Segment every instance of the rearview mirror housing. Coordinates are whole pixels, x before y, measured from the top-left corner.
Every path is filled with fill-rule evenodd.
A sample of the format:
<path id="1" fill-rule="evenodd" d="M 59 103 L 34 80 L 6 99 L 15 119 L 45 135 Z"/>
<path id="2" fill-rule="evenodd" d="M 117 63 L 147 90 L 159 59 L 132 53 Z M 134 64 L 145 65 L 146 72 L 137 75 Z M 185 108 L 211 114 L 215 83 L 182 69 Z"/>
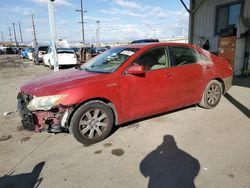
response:
<path id="1" fill-rule="evenodd" d="M 136 75 L 141 75 L 145 73 L 144 66 L 138 65 L 133 65 L 127 70 L 127 74 Z"/>

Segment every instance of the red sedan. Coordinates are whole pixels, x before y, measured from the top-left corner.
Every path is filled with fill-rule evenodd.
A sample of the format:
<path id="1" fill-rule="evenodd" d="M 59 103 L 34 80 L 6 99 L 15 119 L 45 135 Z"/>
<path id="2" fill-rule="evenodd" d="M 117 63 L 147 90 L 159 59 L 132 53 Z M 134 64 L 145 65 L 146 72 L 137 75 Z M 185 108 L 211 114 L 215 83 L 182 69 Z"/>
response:
<path id="1" fill-rule="evenodd" d="M 38 132 L 42 130 L 47 130 L 53 132 L 60 132 L 63 130 L 69 130 L 80 143 L 89 144 L 95 143 L 104 139 L 109 135 L 114 125 L 118 125 L 133 120 L 176 109 L 194 104 L 198 104 L 205 108 L 213 108 L 219 103 L 221 96 L 231 87 L 232 81 L 232 69 L 226 59 L 214 55 L 198 47 L 189 44 L 167 43 L 152 43 L 150 44 L 135 44 L 113 48 L 99 55 L 84 65 L 75 68 L 54 73 L 37 78 L 22 86 L 18 95 L 18 108 L 22 119 L 22 123 L 25 128 Z"/>

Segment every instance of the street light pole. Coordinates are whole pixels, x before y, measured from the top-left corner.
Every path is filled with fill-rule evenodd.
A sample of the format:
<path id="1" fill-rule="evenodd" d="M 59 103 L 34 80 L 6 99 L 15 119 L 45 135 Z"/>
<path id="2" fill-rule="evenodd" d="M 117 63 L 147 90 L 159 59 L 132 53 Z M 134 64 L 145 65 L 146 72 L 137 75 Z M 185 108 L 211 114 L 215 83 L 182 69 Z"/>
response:
<path id="1" fill-rule="evenodd" d="M 4 44 L 4 38 L 2 30 L 1 33 L 2 41 Z"/>
<path id="2" fill-rule="evenodd" d="M 12 36 L 11 31 L 11 27 L 9 25 L 9 33 L 10 41 L 12 44 Z"/>
<path id="3" fill-rule="evenodd" d="M 96 33 L 97 43 L 100 43 L 100 21 L 96 21 L 97 25 L 97 32 Z"/>
<path id="4" fill-rule="evenodd" d="M 36 34 L 35 23 L 34 19 L 34 15 L 32 13 L 32 23 L 33 37 L 33 47 L 36 48 L 38 44 L 37 41 Z"/>
<path id="5" fill-rule="evenodd" d="M 11 23 L 13 24 L 13 30 L 15 42 L 16 48 L 18 46 L 17 41 L 15 29 L 15 23 Z"/>
<path id="6" fill-rule="evenodd" d="M 23 39 L 22 35 L 21 24 L 19 20 L 19 31 L 20 33 L 21 43 L 23 43 Z"/>
<path id="7" fill-rule="evenodd" d="M 48 0 L 48 11 L 49 15 L 50 29 L 51 39 L 52 53 L 54 61 L 54 72 L 60 71 L 59 70 L 58 59 L 56 45 L 56 31 L 54 15 L 54 1 L 56 0 Z"/>

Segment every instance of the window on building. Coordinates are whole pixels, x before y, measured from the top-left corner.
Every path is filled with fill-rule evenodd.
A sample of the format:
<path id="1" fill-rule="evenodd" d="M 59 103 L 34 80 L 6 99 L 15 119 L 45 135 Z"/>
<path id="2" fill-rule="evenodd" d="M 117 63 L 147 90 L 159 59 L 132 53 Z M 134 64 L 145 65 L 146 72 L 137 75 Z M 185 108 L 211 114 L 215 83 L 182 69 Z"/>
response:
<path id="1" fill-rule="evenodd" d="M 221 6 L 217 8 L 216 25 L 216 34 L 219 34 L 223 28 L 224 29 L 231 27 L 236 27 L 237 20 L 241 13 L 242 3 L 238 3 L 229 5 L 223 6 Z"/>

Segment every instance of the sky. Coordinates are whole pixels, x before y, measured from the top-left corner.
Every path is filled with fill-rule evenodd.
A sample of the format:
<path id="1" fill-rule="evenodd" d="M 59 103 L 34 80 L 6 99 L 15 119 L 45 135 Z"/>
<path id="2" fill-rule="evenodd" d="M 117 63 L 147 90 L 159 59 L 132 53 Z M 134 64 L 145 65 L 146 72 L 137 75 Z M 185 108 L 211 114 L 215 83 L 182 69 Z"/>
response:
<path id="1" fill-rule="evenodd" d="M 120 42 L 146 38 L 154 38 L 163 39 L 180 36 L 187 36 L 188 26 L 188 14 L 180 2 L 180 0 L 165 0 L 167 1 L 159 0 L 88 0 L 83 0 L 83 8 L 87 11 L 84 15 L 85 39 L 88 43 L 96 42 L 96 33 L 97 25 L 96 21 L 100 21 L 100 41 L 105 42 Z M 30 42 L 33 40 L 31 15 L 34 14 L 36 31 L 38 42 L 50 42 L 50 33 L 48 13 L 48 0 L 1 0 L 0 13 L 0 30 L 3 34 L 5 41 L 9 41 L 9 27 L 11 27 L 12 39 L 14 41 L 13 32 L 13 27 L 12 23 L 15 23 L 17 41 L 20 41 L 19 22 L 21 23 L 21 26 L 24 42 Z M 57 38 L 64 39 L 71 41 L 81 41 L 82 39 L 80 19 L 80 13 L 75 10 L 80 9 L 80 0 L 55 0 L 55 15 Z M 189 0 L 185 0 L 186 4 L 189 5 Z"/>

